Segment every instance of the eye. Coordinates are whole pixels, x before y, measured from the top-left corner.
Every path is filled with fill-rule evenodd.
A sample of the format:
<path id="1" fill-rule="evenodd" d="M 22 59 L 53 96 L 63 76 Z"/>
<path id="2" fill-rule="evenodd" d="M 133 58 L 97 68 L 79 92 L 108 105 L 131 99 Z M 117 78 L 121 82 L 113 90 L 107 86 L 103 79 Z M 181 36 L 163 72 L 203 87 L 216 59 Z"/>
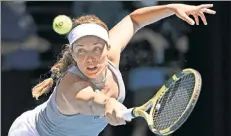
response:
<path id="1" fill-rule="evenodd" d="M 98 52 L 102 52 L 103 49 L 100 47 L 95 47 L 94 51 Z"/>
<path id="2" fill-rule="evenodd" d="M 77 53 L 80 54 L 86 53 L 85 52 L 85 50 L 83 49 L 78 49 Z"/>

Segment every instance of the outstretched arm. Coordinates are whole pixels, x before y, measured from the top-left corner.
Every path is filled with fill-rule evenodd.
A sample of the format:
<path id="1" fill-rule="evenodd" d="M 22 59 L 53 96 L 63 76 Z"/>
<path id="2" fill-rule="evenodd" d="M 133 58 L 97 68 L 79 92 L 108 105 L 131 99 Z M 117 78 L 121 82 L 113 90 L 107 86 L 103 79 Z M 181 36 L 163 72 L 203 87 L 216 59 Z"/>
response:
<path id="1" fill-rule="evenodd" d="M 213 14 L 216 12 L 210 9 L 208 9 L 214 6 L 211 4 L 207 4 L 196 6 L 187 5 L 183 4 L 167 4 L 169 5 L 154 6 L 141 8 L 136 10 L 129 15 L 127 16 L 123 19 L 115 26 L 109 32 L 111 48 L 109 59 L 117 65 L 119 65 L 120 55 L 121 52 L 126 46 L 131 39 L 134 34 L 141 28 L 157 21 L 175 14 L 175 15 L 188 23 L 192 25 L 196 24 L 199 25 L 199 17 L 200 17 L 205 25 L 207 25 L 207 22 L 204 13 Z M 192 15 L 195 19 L 195 21 L 189 17 L 189 15 Z"/>

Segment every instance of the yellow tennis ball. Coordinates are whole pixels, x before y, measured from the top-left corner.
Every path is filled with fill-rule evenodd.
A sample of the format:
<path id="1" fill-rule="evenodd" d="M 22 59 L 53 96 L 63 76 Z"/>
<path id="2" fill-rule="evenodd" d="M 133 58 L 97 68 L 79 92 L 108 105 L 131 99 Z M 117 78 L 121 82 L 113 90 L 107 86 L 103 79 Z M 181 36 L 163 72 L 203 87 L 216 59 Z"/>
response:
<path id="1" fill-rule="evenodd" d="M 53 30 L 57 33 L 62 35 L 66 34 L 71 31 L 72 27 L 72 21 L 68 16 L 64 15 L 60 15 L 56 17 L 55 18 L 53 22 Z"/>

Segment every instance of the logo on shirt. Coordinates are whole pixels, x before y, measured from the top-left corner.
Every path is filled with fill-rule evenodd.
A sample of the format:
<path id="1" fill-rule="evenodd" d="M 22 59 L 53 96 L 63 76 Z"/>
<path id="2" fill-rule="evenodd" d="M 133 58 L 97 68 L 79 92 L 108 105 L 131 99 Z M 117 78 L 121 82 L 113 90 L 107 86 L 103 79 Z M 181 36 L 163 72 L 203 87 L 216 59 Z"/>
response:
<path id="1" fill-rule="evenodd" d="M 94 116 L 94 119 L 99 119 L 101 117 L 99 116 Z"/>

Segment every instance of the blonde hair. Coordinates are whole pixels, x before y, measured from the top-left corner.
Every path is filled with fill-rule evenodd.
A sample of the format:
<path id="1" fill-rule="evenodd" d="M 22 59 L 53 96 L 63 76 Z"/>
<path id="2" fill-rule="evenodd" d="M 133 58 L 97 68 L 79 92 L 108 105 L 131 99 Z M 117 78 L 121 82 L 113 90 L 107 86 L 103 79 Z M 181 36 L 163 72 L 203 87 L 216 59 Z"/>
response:
<path id="1" fill-rule="evenodd" d="M 70 45 L 65 45 L 65 47 L 60 54 L 61 56 L 58 60 L 52 67 L 50 71 L 52 72 L 51 77 L 46 79 L 40 83 L 33 87 L 32 92 L 32 96 L 37 99 L 44 94 L 49 92 L 49 91 L 52 87 L 54 83 L 57 80 L 64 75 L 70 66 L 76 65 L 74 60 L 71 54 L 72 49 Z M 84 15 L 86 16 L 82 16 L 76 19 L 73 19 L 73 28 L 74 28 L 79 25 L 89 23 L 94 23 L 99 25 L 103 27 L 108 31 L 109 31 L 107 25 L 94 15 Z"/>

